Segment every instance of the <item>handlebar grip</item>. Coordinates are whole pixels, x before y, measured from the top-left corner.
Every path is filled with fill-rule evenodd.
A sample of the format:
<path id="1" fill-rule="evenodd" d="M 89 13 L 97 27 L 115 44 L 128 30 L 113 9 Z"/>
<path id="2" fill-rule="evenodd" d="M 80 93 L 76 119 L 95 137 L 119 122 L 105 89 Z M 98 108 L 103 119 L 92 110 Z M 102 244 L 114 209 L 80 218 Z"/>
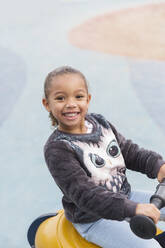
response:
<path id="1" fill-rule="evenodd" d="M 130 227 L 133 232 L 139 237 L 145 239 L 149 239 L 153 238 L 156 234 L 157 228 L 156 230 L 156 226 L 151 218 L 148 217 L 143 215 L 137 215 L 132 218 L 131 217 L 130 223 Z"/>
<path id="2" fill-rule="evenodd" d="M 139 237 L 143 238 L 144 239 L 149 239 L 153 238 L 156 234 L 156 226 L 153 220 L 150 218 L 146 216 L 142 215 L 137 215 L 130 219 L 130 227 L 133 232 Z M 165 177 L 158 186 L 157 186 L 155 194 L 151 196 L 150 203 L 154 204 L 158 209 L 160 209 L 165 206 Z"/>
<path id="3" fill-rule="evenodd" d="M 161 198 L 156 195 L 156 198 L 155 195 L 153 195 L 150 200 L 150 203 L 154 204 L 158 209 L 161 209 L 163 205 L 163 202 Z"/>
<path id="4" fill-rule="evenodd" d="M 165 206 L 165 178 L 163 178 L 163 180 L 157 185 L 155 194 L 151 196 L 150 201 L 150 203 L 152 203 L 159 209 L 160 209 Z"/>

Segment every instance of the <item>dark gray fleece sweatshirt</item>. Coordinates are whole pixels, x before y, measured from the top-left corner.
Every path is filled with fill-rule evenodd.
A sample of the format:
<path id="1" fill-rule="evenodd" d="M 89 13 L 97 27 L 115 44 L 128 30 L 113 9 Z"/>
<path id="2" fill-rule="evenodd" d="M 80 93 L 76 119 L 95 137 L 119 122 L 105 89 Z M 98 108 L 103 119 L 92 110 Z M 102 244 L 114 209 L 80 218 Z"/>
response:
<path id="1" fill-rule="evenodd" d="M 86 116 L 86 120 L 93 125 L 92 133 L 82 134 L 70 134 L 62 132 L 56 129 L 49 138 L 44 148 L 45 159 L 48 167 L 56 183 L 63 193 L 63 197 L 62 201 L 66 216 L 71 222 L 78 223 L 86 223 L 95 221 L 101 218 L 117 220 L 121 221 L 125 218 L 134 216 L 137 203 L 129 200 L 131 189 L 126 177 L 126 169 L 137 171 L 145 174 L 150 178 L 156 178 L 161 165 L 165 163 L 160 155 L 154 152 L 139 148 L 137 144 L 132 143 L 132 141 L 124 138 L 103 116 L 95 114 L 90 114 Z"/>

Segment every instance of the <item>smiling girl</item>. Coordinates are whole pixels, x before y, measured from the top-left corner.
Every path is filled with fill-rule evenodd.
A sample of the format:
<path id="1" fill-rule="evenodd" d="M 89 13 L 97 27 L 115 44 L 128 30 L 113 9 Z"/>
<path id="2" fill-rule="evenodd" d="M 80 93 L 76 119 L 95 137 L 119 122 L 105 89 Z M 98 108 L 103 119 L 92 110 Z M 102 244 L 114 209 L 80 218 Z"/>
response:
<path id="1" fill-rule="evenodd" d="M 51 114 L 53 121 L 55 117 L 58 126 L 58 130 L 71 133 L 86 133 L 86 128 L 84 122 L 85 122 L 85 118 L 88 108 L 89 103 L 92 96 L 88 93 L 86 82 L 85 83 L 84 78 L 77 73 L 62 73 L 57 70 L 55 72 L 48 75 L 45 86 L 46 98 L 43 99 L 43 103 L 46 108 Z M 54 80 L 50 80 L 53 76 L 54 73 Z"/>
<path id="2" fill-rule="evenodd" d="M 56 128 L 46 143 L 44 150 L 45 159 L 49 169 L 55 181 L 63 193 L 63 197 L 62 201 L 66 218 L 71 221 L 79 233 L 86 239 L 104 248 L 126 248 L 131 247 L 138 248 L 161 247 L 155 240 L 144 240 L 139 238 L 132 233 L 127 222 L 125 220 L 126 217 L 132 217 L 138 214 L 146 215 L 152 218 L 156 224 L 160 216 L 160 211 L 153 204 L 149 204 L 150 194 L 131 191 L 131 187 L 127 180 L 126 173 L 126 169 L 137 171 L 145 174 L 150 178 L 157 178 L 160 182 L 165 176 L 165 163 L 160 155 L 154 152 L 139 148 L 139 146 L 131 141 L 126 139 L 118 132 L 114 126 L 101 115 L 97 114 L 88 114 L 88 109 L 91 98 L 88 89 L 86 78 L 81 72 L 68 66 L 64 66 L 56 69 L 49 73 L 45 81 L 44 88 L 45 96 L 42 101 L 46 109 L 49 113 L 52 123 Z"/>

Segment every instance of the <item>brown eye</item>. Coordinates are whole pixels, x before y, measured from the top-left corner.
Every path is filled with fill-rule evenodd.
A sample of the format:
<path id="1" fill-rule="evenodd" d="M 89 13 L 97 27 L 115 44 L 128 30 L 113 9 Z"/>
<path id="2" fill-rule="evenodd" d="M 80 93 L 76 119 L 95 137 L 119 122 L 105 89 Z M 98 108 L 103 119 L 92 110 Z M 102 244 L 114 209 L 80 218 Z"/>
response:
<path id="1" fill-rule="evenodd" d="M 56 97 L 55 100 L 62 101 L 64 100 L 64 97 L 62 96 L 58 96 L 60 97 Z"/>
<path id="2" fill-rule="evenodd" d="M 77 95 L 76 98 L 80 99 L 84 97 L 83 95 Z"/>
<path id="3" fill-rule="evenodd" d="M 110 156 L 115 158 L 119 156 L 120 154 L 120 149 L 116 141 L 114 140 L 112 141 L 111 141 L 107 148 L 107 150 L 106 150 L 108 155 L 110 155 Z"/>

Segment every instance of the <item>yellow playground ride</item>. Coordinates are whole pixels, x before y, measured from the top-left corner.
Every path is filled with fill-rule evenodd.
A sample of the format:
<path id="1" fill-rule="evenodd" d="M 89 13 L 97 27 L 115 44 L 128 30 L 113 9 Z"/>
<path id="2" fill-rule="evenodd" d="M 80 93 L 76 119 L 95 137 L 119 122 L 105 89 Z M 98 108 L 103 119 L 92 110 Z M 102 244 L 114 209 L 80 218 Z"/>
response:
<path id="1" fill-rule="evenodd" d="M 83 238 L 79 234 L 74 227 L 71 222 L 66 219 L 64 214 L 64 210 L 60 210 L 57 214 L 49 214 L 41 216 L 34 220 L 30 226 L 27 233 L 28 241 L 31 247 L 32 248 L 100 248 L 96 244 L 90 243 Z M 145 239 L 155 238 L 159 242 L 161 246 L 165 248 L 165 233 L 155 226 L 154 222 L 147 216 L 138 215 L 133 217 L 133 218 L 129 220 L 131 230 L 138 236 Z M 160 209 L 165 206 L 165 178 L 157 187 L 155 194 L 151 197 L 150 202 L 156 205 Z M 165 217 L 163 215 L 161 220 L 165 221 Z"/>

